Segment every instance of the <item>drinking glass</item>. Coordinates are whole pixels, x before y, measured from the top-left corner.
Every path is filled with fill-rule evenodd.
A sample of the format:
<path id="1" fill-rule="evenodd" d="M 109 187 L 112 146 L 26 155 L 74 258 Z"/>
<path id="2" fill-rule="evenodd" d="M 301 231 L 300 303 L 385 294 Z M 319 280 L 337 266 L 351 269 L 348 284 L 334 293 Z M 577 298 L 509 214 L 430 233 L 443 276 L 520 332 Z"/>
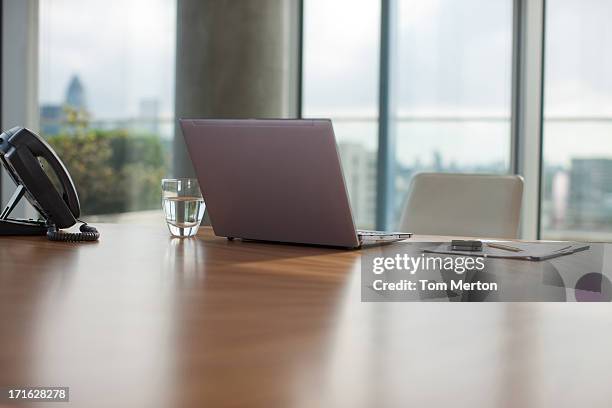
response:
<path id="1" fill-rule="evenodd" d="M 171 234 L 177 237 L 189 237 L 193 236 L 197 233 L 205 211 L 205 204 L 199 186 L 197 179 L 189 178 L 182 178 L 180 179 L 163 179 L 161 184 L 162 186 L 162 204 L 165 214 L 167 225 Z"/>

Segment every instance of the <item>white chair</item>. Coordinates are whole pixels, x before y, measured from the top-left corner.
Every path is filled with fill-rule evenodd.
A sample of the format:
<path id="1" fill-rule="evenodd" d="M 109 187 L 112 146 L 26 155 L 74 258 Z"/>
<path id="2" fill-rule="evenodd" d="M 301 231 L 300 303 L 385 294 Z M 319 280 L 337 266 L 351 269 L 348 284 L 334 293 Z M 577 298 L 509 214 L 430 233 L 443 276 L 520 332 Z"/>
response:
<path id="1" fill-rule="evenodd" d="M 518 233 L 523 187 L 523 177 L 514 175 L 451 174 L 444 173 L 419 173 L 413 177 L 398 230 L 423 235 L 442 235 L 472 237 L 505 238 L 518 238 Z"/>

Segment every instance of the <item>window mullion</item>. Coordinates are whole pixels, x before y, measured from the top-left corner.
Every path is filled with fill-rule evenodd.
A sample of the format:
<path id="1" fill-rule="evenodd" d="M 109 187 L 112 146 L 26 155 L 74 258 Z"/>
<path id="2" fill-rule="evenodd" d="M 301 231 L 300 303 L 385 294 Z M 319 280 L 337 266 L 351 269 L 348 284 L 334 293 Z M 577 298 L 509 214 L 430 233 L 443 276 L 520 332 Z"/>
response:
<path id="1" fill-rule="evenodd" d="M 542 137 L 544 34 L 544 12 L 545 0 L 515 0 L 514 32 L 513 75 L 512 132 L 512 171 L 523 176 L 525 181 L 523 198 L 521 228 L 521 237 L 525 239 L 535 239 L 539 237 L 540 203 L 541 196 L 540 191 L 542 159 Z"/>

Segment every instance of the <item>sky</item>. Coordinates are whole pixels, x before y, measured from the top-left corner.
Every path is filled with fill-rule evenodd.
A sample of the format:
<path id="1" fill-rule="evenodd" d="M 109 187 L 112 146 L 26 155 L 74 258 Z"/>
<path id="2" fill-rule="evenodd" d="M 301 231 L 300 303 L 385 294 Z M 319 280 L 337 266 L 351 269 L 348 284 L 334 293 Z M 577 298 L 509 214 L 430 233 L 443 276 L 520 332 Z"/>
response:
<path id="1" fill-rule="evenodd" d="M 503 122 L 490 125 L 457 123 L 453 126 L 446 123 L 399 123 L 396 127 L 396 159 L 406 166 L 433 161 L 433 153 L 438 150 L 449 164 L 453 162 L 470 164 L 509 161 L 503 132 L 509 128 L 510 106 L 512 19 L 512 2 L 504 0 L 420 1 L 400 1 L 393 13 L 395 30 L 391 49 L 392 73 L 391 82 L 392 104 L 396 115 L 456 116 L 465 115 L 496 116 Z M 306 116 L 359 117 L 374 119 L 377 115 L 380 14 L 380 2 L 369 0 L 307 0 L 305 4 L 304 109 Z M 365 123 L 350 126 L 337 122 L 336 133 L 340 141 L 363 144 L 372 150 L 376 148 L 377 126 Z M 497 65 L 482 63 L 483 59 L 496 59 Z"/>
<path id="2" fill-rule="evenodd" d="M 40 0 L 39 57 L 39 96 L 41 103 L 63 103 L 67 85 L 72 75 L 79 75 L 84 85 L 89 109 L 97 119 L 113 119 L 137 116 L 141 99 L 152 98 L 159 100 L 162 115 L 171 116 L 173 111 L 174 87 L 176 4 L 174 0 Z"/>
<path id="3" fill-rule="evenodd" d="M 396 28 L 392 51 L 392 103 L 397 116 L 484 116 L 497 118 L 498 122 L 469 124 L 403 123 L 396 128 L 398 140 L 396 157 L 404 164 L 430 161 L 435 150 L 440 151 L 446 162 L 473 164 L 506 160 L 509 155 L 512 33 L 512 0 L 398 0 L 394 15 Z M 89 107 L 96 119 L 118 119 L 137 116 L 141 99 L 159 99 L 162 116 L 171 118 L 173 109 L 176 12 L 176 0 L 40 0 L 40 103 L 62 103 L 70 76 L 78 74 L 84 84 Z M 336 129 L 339 140 L 362 143 L 371 149 L 376 149 L 378 85 L 380 0 L 305 0 L 304 69 L 304 112 L 306 116 L 367 118 L 373 122 L 348 125 L 339 122 Z M 590 115 L 612 117 L 612 53 L 602 51 L 610 48 L 612 36 L 608 21 L 612 11 L 612 2 L 604 0 L 547 0 L 547 12 L 545 112 L 546 117 Z M 612 156 L 612 143 L 607 142 L 612 129 L 610 122 L 583 123 L 555 123 L 545 124 L 545 157 L 549 163 L 568 165 L 572 157 Z"/>
<path id="4" fill-rule="evenodd" d="M 434 151 L 440 151 L 446 162 L 464 163 L 468 165 L 508 159 L 509 151 L 511 98 L 512 0 L 398 0 L 395 16 L 396 34 L 392 43 L 392 72 L 391 89 L 395 114 L 399 116 L 491 116 L 501 120 L 492 124 L 450 124 L 404 123 L 396 128 L 398 161 L 408 166 L 419 159 L 423 162 L 431 161 Z M 304 110 L 306 115 L 367 118 L 377 118 L 380 2 L 371 0 L 305 0 Z M 562 116 L 612 116 L 612 53 L 606 52 L 612 42 L 612 31 L 607 20 L 612 13 L 612 2 L 604 0 L 548 0 L 547 5 L 545 115 L 550 118 Z M 580 123 L 547 122 L 544 127 L 546 159 L 548 163 L 569 165 L 572 157 L 612 157 L 612 143 L 607 141 L 612 131 L 612 122 Z M 361 126 L 336 125 L 339 139 L 360 143 L 372 149 L 376 148 L 377 126 L 361 122 Z"/>

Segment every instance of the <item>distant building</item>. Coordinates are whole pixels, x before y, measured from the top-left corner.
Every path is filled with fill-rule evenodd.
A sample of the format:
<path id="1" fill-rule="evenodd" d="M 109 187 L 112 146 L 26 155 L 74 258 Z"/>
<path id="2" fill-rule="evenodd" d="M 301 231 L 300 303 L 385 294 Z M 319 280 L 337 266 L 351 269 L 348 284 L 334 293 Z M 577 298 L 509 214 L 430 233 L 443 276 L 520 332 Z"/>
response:
<path id="1" fill-rule="evenodd" d="M 445 170 L 444 164 L 441 152 L 437 150 L 434 150 L 433 155 L 433 171 L 436 172 L 441 172 Z"/>
<path id="2" fill-rule="evenodd" d="M 360 228 L 375 228 L 376 206 L 376 153 L 367 149 L 361 145 L 353 143 L 342 143 L 338 145 L 341 157 L 344 176 L 350 198 L 353 215 Z"/>
<path id="3" fill-rule="evenodd" d="M 66 89 L 65 96 L 65 100 L 63 104 L 44 104 L 40 106 L 40 123 L 41 133 L 45 136 L 51 136 L 61 133 L 62 127 L 66 126 L 66 116 L 65 107 L 86 111 L 86 100 L 84 87 L 80 79 L 77 75 L 73 75 Z"/>
<path id="4" fill-rule="evenodd" d="M 61 128 L 65 118 L 63 107 L 61 105 L 53 104 L 45 104 L 40 106 L 40 125 L 41 133 L 45 136 L 51 136 L 60 133 Z"/>
<path id="5" fill-rule="evenodd" d="M 147 133 L 157 135 L 160 133 L 159 126 L 159 108 L 160 104 L 158 99 L 154 98 L 146 98 L 140 100 L 139 111 L 139 115 L 138 119 L 139 125 L 138 127 Z"/>
<path id="6" fill-rule="evenodd" d="M 599 227 L 612 224 L 612 159 L 572 159 L 570 174 L 570 181 L 568 207 L 568 220 L 571 225 L 582 228 L 593 227 Z"/>
<path id="7" fill-rule="evenodd" d="M 86 105 L 86 97 L 84 87 L 78 75 L 73 75 L 71 79 L 67 88 L 65 100 L 65 104 L 73 108 L 85 110 L 87 106 Z"/>
<path id="8" fill-rule="evenodd" d="M 403 211 L 412 179 L 416 171 L 418 171 L 420 164 L 417 164 L 413 167 L 407 167 L 398 162 L 395 169 L 395 181 L 394 185 L 395 189 L 394 194 L 394 212 L 393 217 L 398 223 Z"/>

